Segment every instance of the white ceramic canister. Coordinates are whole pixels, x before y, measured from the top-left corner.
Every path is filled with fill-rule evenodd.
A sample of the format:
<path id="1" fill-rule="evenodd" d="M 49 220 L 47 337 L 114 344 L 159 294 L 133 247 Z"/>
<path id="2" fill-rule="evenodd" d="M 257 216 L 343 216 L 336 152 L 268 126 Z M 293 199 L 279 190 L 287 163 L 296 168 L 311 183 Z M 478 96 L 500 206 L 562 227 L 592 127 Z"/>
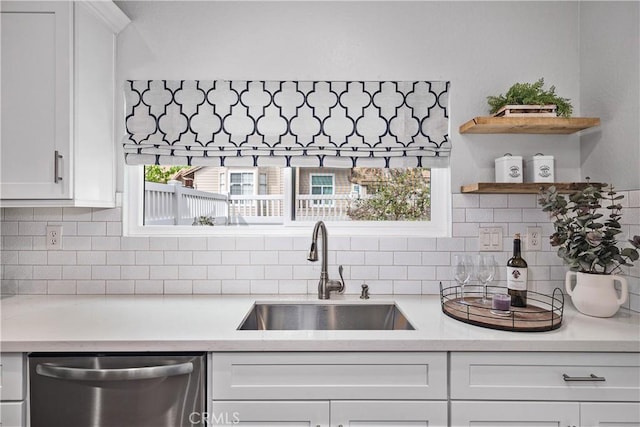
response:
<path id="1" fill-rule="evenodd" d="M 555 182 L 554 177 L 554 157 L 549 155 L 543 155 L 541 152 L 526 160 L 525 169 L 525 176 L 526 182 L 542 182 L 546 183 Z"/>
<path id="2" fill-rule="evenodd" d="M 507 152 L 504 156 L 495 159 L 495 178 L 496 182 L 511 183 L 523 183 L 523 173 L 522 156 L 514 156 Z"/>

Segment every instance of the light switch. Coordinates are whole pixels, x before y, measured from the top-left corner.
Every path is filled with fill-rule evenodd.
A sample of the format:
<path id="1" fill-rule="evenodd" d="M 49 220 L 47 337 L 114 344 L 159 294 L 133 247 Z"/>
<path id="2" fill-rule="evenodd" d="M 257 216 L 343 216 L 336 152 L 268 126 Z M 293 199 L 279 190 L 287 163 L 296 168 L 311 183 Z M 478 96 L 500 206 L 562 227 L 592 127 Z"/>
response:
<path id="1" fill-rule="evenodd" d="M 502 227 L 484 227 L 479 229 L 479 251 L 502 251 Z"/>

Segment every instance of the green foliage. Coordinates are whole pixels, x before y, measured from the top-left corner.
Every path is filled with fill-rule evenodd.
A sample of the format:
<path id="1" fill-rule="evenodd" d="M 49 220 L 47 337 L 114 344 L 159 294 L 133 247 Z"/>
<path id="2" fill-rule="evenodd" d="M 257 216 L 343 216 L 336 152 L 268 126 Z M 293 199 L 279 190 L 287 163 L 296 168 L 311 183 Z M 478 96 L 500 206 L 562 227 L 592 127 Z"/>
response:
<path id="1" fill-rule="evenodd" d="M 214 226 L 215 224 L 215 220 L 213 217 L 209 216 L 200 216 L 198 217 L 194 217 L 194 221 L 192 225 L 195 226 L 200 226 L 204 225 L 209 226 Z"/>
<path id="2" fill-rule="evenodd" d="M 379 221 L 404 221 L 411 220 L 428 221 L 430 217 L 430 192 L 429 183 L 425 180 L 422 169 L 417 168 L 413 169 L 389 169 L 386 176 L 378 176 L 375 182 L 369 186 L 372 193 L 370 197 L 356 200 L 348 211 L 349 217 L 354 220 Z"/>
<path id="3" fill-rule="evenodd" d="M 558 248 L 558 255 L 574 270 L 589 273 L 613 274 L 619 272 L 622 266 L 629 266 L 640 257 L 640 235 L 628 241 L 632 246 L 620 250 L 617 236 L 622 232 L 620 223 L 622 206 L 620 202 L 624 196 L 618 195 L 612 186 L 602 189 L 598 186 L 589 185 L 582 190 L 575 192 L 567 197 L 559 194 L 554 186 L 542 191 L 538 201 L 544 212 L 549 212 L 554 221 L 555 233 L 550 236 L 551 245 Z M 607 206 L 603 208 L 603 202 L 607 202 Z"/>
<path id="4" fill-rule="evenodd" d="M 490 107 L 490 113 L 493 114 L 506 105 L 548 105 L 552 104 L 557 106 L 557 115 L 563 117 L 570 117 L 572 113 L 573 109 L 569 99 L 559 97 L 555 93 L 555 86 L 551 86 L 548 91 L 543 90 L 544 82 L 542 77 L 536 83 L 516 83 L 507 91 L 506 95 L 488 96 L 487 100 Z"/>
<path id="5" fill-rule="evenodd" d="M 145 181 L 152 182 L 161 183 L 165 183 L 176 173 L 181 170 L 189 167 L 187 166 L 171 166 L 147 165 L 145 168 Z"/>

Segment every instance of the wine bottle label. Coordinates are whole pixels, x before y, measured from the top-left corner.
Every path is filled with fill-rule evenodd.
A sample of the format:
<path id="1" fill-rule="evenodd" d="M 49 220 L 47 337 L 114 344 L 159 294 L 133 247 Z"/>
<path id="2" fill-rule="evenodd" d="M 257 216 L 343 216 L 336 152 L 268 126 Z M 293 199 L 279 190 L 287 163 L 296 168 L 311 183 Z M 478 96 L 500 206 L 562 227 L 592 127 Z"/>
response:
<path id="1" fill-rule="evenodd" d="M 527 290 L 527 268 L 517 267 L 507 267 L 507 285 L 508 289 L 518 290 L 523 291 Z"/>

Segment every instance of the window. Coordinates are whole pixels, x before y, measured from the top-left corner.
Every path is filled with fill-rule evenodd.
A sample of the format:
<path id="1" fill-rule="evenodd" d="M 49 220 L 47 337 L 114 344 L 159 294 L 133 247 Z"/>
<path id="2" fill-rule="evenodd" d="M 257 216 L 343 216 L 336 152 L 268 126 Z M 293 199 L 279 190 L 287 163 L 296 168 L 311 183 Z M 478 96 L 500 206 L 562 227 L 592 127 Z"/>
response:
<path id="1" fill-rule="evenodd" d="M 250 195 L 254 194 L 254 182 L 253 173 L 249 172 L 229 172 L 229 179 L 230 195 Z"/>
<path id="2" fill-rule="evenodd" d="M 125 206 L 126 217 L 125 233 L 130 234 L 200 234 L 204 232 L 216 234 L 293 233 L 302 232 L 319 219 L 331 224 L 332 233 L 347 235 L 405 235 L 442 236 L 449 235 L 449 170 L 445 168 L 431 169 L 414 168 L 402 169 L 362 168 L 301 168 L 263 167 L 237 169 L 216 167 L 182 167 L 178 169 L 181 177 L 194 180 L 194 188 L 185 187 L 168 175 L 169 184 L 145 181 L 144 167 L 126 166 L 127 202 Z M 212 225 L 216 225 L 208 232 L 192 225 Z"/>
<path id="3" fill-rule="evenodd" d="M 334 204 L 334 198 L 327 198 L 326 196 L 334 195 L 334 175 L 326 174 L 310 174 L 310 194 L 313 196 L 321 196 L 312 198 L 312 203 L 315 205 L 323 205 L 330 206 Z"/>

